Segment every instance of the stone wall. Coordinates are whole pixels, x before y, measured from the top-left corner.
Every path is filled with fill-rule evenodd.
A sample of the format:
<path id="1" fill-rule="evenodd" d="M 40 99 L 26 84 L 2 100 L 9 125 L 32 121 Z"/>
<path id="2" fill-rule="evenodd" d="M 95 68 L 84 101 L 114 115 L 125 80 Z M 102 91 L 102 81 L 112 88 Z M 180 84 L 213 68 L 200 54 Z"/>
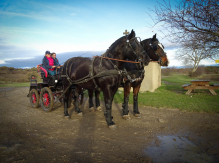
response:
<path id="1" fill-rule="evenodd" d="M 148 66 L 145 66 L 144 71 L 145 69 L 145 76 L 143 81 L 141 85 L 140 92 L 144 92 L 148 91 L 153 92 L 160 86 L 161 86 L 161 66 L 156 62 L 150 62 Z"/>
<path id="2" fill-rule="evenodd" d="M 141 83 L 140 92 L 144 92 L 148 91 L 153 92 L 160 86 L 161 86 L 161 66 L 156 62 L 151 61 L 147 67 L 146 65 L 144 69 L 145 71 L 145 76 L 143 82 Z M 125 90 L 124 89 L 120 87 L 119 90 L 121 91 Z M 133 92 L 133 88 L 132 87 L 130 91 Z"/>

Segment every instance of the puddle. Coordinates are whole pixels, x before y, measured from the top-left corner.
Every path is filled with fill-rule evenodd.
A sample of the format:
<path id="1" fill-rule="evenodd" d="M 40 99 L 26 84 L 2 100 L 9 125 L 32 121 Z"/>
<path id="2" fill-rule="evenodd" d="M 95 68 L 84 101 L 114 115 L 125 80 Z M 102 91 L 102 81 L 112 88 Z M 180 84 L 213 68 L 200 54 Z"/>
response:
<path id="1" fill-rule="evenodd" d="M 206 163 L 213 162 L 213 158 L 205 153 L 202 152 L 200 148 L 190 141 L 184 137 L 170 136 L 157 136 L 158 140 L 153 141 L 152 146 L 149 147 L 145 150 L 144 151 L 148 157 L 149 156 L 155 163 L 180 162 L 192 163 L 196 162 L 201 163 Z"/>

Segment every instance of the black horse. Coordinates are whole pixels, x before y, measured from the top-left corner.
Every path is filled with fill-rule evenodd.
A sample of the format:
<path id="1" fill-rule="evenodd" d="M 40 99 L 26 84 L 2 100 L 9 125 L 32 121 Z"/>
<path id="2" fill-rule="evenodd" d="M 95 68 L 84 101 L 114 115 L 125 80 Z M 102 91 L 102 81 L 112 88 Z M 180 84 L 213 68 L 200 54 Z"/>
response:
<path id="1" fill-rule="evenodd" d="M 78 57 L 72 58 L 66 61 L 64 65 L 62 73 L 64 96 L 64 116 L 69 116 L 68 112 L 68 108 L 70 105 L 71 94 L 73 85 L 75 88 L 75 92 L 74 96 L 75 100 L 75 110 L 79 115 L 83 115 L 79 107 L 77 98 L 82 88 L 90 90 L 94 90 L 103 91 L 104 98 L 106 110 L 104 114 L 108 125 L 112 129 L 116 128 L 115 124 L 112 120 L 111 109 L 112 111 L 112 104 L 113 98 L 121 82 L 122 76 L 122 69 L 125 61 L 128 59 L 132 61 L 139 61 L 134 63 L 143 67 L 143 66 L 148 64 L 150 60 L 140 43 L 135 37 L 135 33 L 132 29 L 132 32 L 127 36 L 122 37 L 113 43 L 105 53 L 106 58 L 100 57 L 96 57 L 93 59 Z"/>
<path id="2" fill-rule="evenodd" d="M 121 86 L 124 87 L 124 93 L 123 114 L 123 118 L 126 119 L 130 119 L 128 108 L 128 104 L 130 91 L 131 87 L 133 87 L 133 99 L 134 103 L 133 108 L 134 115 L 137 117 L 140 117 L 140 113 L 138 109 L 138 95 L 140 88 L 142 82 L 144 78 L 144 67 L 141 67 L 141 69 L 138 65 L 131 63 L 124 63 L 124 68 L 127 72 L 128 73 L 127 78 L 123 79 L 126 82 Z M 156 37 L 156 33 L 152 38 L 146 39 L 142 41 L 141 40 L 141 44 L 145 50 L 147 54 L 151 59 L 153 61 L 158 61 L 158 63 L 162 66 L 168 66 L 169 61 L 168 60 L 165 52 L 164 51 L 164 46 L 160 43 Z M 100 111 L 101 109 L 99 100 L 99 96 L 100 92 L 96 91 L 95 92 L 95 100 L 97 111 Z M 93 91 L 88 90 L 89 96 L 89 107 L 91 111 L 94 111 L 93 106 L 93 99 L 92 101 L 93 95 Z"/>

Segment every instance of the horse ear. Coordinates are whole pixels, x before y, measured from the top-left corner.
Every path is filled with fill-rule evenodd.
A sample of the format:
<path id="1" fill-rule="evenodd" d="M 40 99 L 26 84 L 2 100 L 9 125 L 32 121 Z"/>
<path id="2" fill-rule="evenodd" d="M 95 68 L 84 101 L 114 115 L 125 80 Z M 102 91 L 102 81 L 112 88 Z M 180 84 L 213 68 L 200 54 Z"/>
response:
<path id="1" fill-rule="evenodd" d="M 153 40 L 157 39 L 156 38 L 156 33 L 153 37 Z"/>
<path id="2" fill-rule="evenodd" d="M 129 40 L 135 37 L 135 31 L 132 29 L 131 33 L 127 36 L 128 41 Z"/>

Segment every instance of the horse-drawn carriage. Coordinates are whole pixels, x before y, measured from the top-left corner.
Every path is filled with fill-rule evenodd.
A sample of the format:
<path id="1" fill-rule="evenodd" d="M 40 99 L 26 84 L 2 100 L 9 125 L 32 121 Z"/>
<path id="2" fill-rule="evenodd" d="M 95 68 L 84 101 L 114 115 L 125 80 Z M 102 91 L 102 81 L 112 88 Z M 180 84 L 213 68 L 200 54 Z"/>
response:
<path id="1" fill-rule="evenodd" d="M 37 82 L 36 77 L 33 75 L 30 76 L 30 85 L 28 97 L 30 98 L 30 103 L 32 107 L 37 108 L 39 105 L 40 104 L 43 110 L 47 112 L 51 111 L 55 102 L 59 101 L 62 102 L 63 97 L 60 96 L 63 94 L 63 88 L 61 74 L 56 72 L 56 75 L 52 76 L 43 68 L 42 64 L 38 65 L 37 66 L 37 71 L 41 77 L 41 80 L 42 78 L 43 82 Z M 79 98 L 79 99 L 82 104 L 83 100 L 83 93 L 82 93 Z M 73 84 L 72 87 L 72 98 L 74 95 L 74 90 L 75 86 Z M 57 70 L 60 71 L 60 70 L 61 69 Z"/>
<path id="2" fill-rule="evenodd" d="M 92 100 L 93 91 L 98 92 L 102 91 L 104 96 L 105 106 L 106 108 L 104 113 L 107 124 L 112 130 L 116 128 L 115 124 L 112 120 L 112 104 L 113 98 L 118 88 L 124 80 L 124 98 L 123 115 L 128 115 L 128 98 L 131 86 L 133 87 L 134 105 L 133 109 L 135 114 L 139 114 L 137 102 L 137 98 L 140 86 L 145 74 L 144 70 L 144 66 L 148 65 L 151 59 L 160 62 L 158 63 L 168 64 L 168 62 L 163 47 L 156 38 L 156 34 L 152 38 L 140 41 L 135 37 L 135 33 L 133 30 L 128 36 L 124 36 L 115 41 L 104 54 L 104 56 L 99 56 L 92 58 L 94 59 L 80 57 L 76 57 L 68 59 L 63 66 L 62 72 L 58 75 L 57 74 L 53 81 L 42 73 L 43 83 L 37 83 L 34 76 L 31 76 L 30 82 L 31 82 L 29 94 L 31 105 L 34 107 L 38 107 L 39 101 L 44 111 L 51 111 L 55 98 L 61 99 L 63 96 L 64 106 L 64 116 L 69 116 L 68 109 L 70 106 L 72 97 L 74 98 L 75 104 L 75 110 L 78 115 L 83 115 L 79 107 L 79 100 L 84 88 L 87 89 L 89 93 L 89 105 Z M 130 63 L 126 66 L 124 63 Z M 134 79 L 131 79 L 133 75 Z M 97 94 L 96 98 L 98 98 Z"/>

